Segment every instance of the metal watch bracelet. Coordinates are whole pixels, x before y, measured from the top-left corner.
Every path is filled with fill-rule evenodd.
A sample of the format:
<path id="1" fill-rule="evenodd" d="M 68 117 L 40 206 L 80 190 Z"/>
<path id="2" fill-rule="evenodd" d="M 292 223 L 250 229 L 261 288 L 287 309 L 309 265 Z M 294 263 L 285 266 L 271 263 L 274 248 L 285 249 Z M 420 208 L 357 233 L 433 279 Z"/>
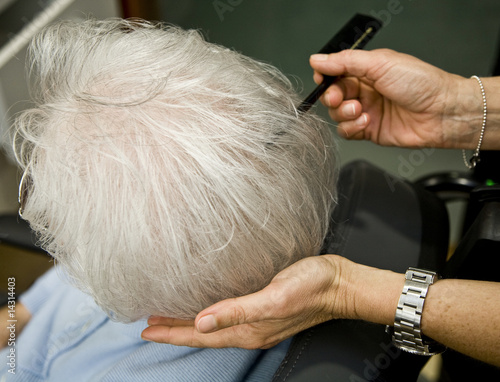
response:
<path id="1" fill-rule="evenodd" d="M 422 335 L 421 328 L 421 320 L 423 308 L 427 294 L 430 285 L 437 281 L 440 277 L 434 272 L 410 267 L 407 271 L 405 277 L 406 278 L 402 293 L 399 300 L 395 316 L 394 328 L 387 326 L 387 331 L 392 334 L 392 339 L 395 346 L 410 353 L 429 356 L 441 353 L 447 348 L 444 346 Z"/>

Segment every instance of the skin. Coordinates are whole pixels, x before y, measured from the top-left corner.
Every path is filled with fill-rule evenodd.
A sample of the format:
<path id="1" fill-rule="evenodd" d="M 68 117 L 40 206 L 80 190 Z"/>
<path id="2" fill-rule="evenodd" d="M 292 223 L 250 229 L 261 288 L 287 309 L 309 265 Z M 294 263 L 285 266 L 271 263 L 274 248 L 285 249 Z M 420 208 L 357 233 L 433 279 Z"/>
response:
<path id="1" fill-rule="evenodd" d="M 0 321 L 3 325 L 0 331 L 0 349 L 8 346 L 11 333 L 9 327 L 11 324 L 15 324 L 15 330 L 13 339 L 15 340 L 20 334 L 25 326 L 29 321 L 31 319 L 31 315 L 27 308 L 20 302 L 16 302 L 15 309 L 10 311 L 8 306 L 0 307 Z M 16 321 L 14 322 L 8 321 L 10 320 Z"/>
<path id="2" fill-rule="evenodd" d="M 329 109 L 330 116 L 338 123 L 338 134 L 347 139 L 366 140 L 385 146 L 454 148 L 475 149 L 477 144 L 482 123 L 483 104 L 478 83 L 475 79 L 450 74 L 411 56 L 388 50 L 364 51 L 347 51 L 337 54 L 312 56 L 310 63 L 315 70 L 314 79 L 319 83 L 322 79 L 321 73 L 329 75 L 343 75 L 342 79 L 327 90 L 321 100 Z M 500 81 L 498 77 L 482 79 L 487 96 L 488 106 L 488 127 L 485 132 L 482 149 L 498 149 L 500 145 Z"/>
<path id="3" fill-rule="evenodd" d="M 310 63 L 314 70 L 314 80 L 320 84 L 323 74 L 343 77 L 326 91 L 321 100 L 337 123 L 339 135 L 347 139 L 366 140 L 385 146 L 454 148 L 475 149 L 478 141 L 482 124 L 483 105 L 478 81 L 447 73 L 414 57 L 388 50 L 370 51 L 345 51 L 336 54 L 311 56 Z M 404 275 L 360 265 L 334 254 L 303 259 L 279 273 L 267 287 L 256 293 L 238 298 L 222 301 L 200 312 L 193 322 L 152 316 L 149 320 L 150 327 L 144 330 L 142 338 L 158 342 L 199 347 L 217 347 L 268 348 L 307 328 L 330 319 L 340 318 L 359 319 L 382 324 L 393 324 L 396 307 L 404 282 Z M 430 287 L 421 321 L 423 333 L 441 343 L 460 352 L 500 367 L 500 283 L 450 279 L 440 280 Z M 500 149 L 500 77 L 482 79 L 486 91 L 488 106 L 488 119 L 482 149 Z"/>
<path id="4" fill-rule="evenodd" d="M 384 271 L 357 264 L 335 254 L 303 259 L 279 273 L 265 289 L 247 296 L 222 301 L 202 311 L 193 322 L 159 317 L 151 317 L 148 322 L 151 326 L 143 331 L 143 338 L 154 341 L 196 347 L 220 347 L 269 348 L 309 327 L 334 318 L 344 318 L 361 319 L 371 316 L 374 322 L 389 324 L 393 322 L 394 314 L 404 281 L 404 276 L 388 271 Z M 387 279 L 391 280 L 392 294 L 391 299 L 386 299 Z M 384 293 L 377 294 L 382 288 Z M 386 305 L 387 309 L 379 308 Z M 360 279 L 366 280 L 361 284 Z"/>

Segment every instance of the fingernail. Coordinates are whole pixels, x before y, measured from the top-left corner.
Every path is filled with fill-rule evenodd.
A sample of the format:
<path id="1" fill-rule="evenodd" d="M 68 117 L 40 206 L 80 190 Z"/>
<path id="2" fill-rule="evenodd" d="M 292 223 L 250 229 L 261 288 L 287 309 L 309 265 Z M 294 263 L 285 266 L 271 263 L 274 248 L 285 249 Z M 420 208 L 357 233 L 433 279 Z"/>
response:
<path id="1" fill-rule="evenodd" d="M 366 114 L 363 114 L 355 120 L 355 124 L 358 126 L 365 126 L 367 122 L 367 118 Z"/>
<path id="2" fill-rule="evenodd" d="M 146 341 L 152 341 L 152 338 L 147 335 L 148 334 L 141 333 L 141 338 Z"/>
<path id="3" fill-rule="evenodd" d="M 351 103 L 346 105 L 342 108 L 343 113 L 348 117 L 353 117 L 355 114 L 355 108 L 354 104 Z"/>
<path id="4" fill-rule="evenodd" d="M 199 333 L 209 333 L 216 330 L 217 328 L 217 323 L 214 315 L 208 315 L 203 317 L 198 321 L 197 329 Z"/>
<path id="5" fill-rule="evenodd" d="M 314 61 L 326 61 L 328 59 L 328 55 L 326 54 L 313 54 L 315 55 L 311 55 L 310 59 Z"/>
<path id="6" fill-rule="evenodd" d="M 325 92 L 323 99 L 326 106 L 329 107 L 331 106 L 330 99 L 330 94 L 327 90 L 327 92 Z"/>

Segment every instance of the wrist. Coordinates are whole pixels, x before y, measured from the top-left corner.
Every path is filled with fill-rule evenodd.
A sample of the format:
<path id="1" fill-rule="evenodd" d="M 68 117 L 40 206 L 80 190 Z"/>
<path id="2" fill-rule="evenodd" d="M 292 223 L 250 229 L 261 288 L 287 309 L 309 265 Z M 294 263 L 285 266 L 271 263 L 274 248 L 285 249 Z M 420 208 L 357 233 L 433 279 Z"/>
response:
<path id="1" fill-rule="evenodd" d="M 480 87 L 474 78 L 466 78 L 454 75 L 451 78 L 451 83 L 448 87 L 449 91 L 448 101 L 446 103 L 443 119 L 443 147 L 450 148 L 475 149 L 480 137 L 483 118 L 483 101 Z M 486 127 L 482 145 L 482 149 L 498 149 L 500 136 L 500 78 L 496 77 L 489 78 L 481 78 L 485 89 L 487 104 L 487 116 Z"/>
<path id="2" fill-rule="evenodd" d="M 336 310 L 341 314 L 339 318 L 358 319 L 391 326 L 394 322 L 394 318 L 398 302 L 405 280 L 405 275 L 386 270 L 379 269 L 355 263 L 341 257 L 337 267 L 339 276 L 337 289 L 337 301 L 341 302 Z"/>
<path id="3" fill-rule="evenodd" d="M 482 145 L 482 149 L 487 150 L 496 150 L 500 149 L 500 77 L 489 77 L 485 78 L 481 78 L 485 91 L 487 106 L 487 114 L 486 127 Z M 480 129 L 482 121 L 478 120 L 475 125 L 476 130 Z M 476 91 L 480 94 L 481 94 L 479 90 Z"/>
<path id="4" fill-rule="evenodd" d="M 479 137 L 483 114 L 483 103 L 480 94 L 480 90 L 476 80 L 472 78 L 467 78 L 456 75 L 451 75 L 451 83 L 448 87 L 449 91 L 449 96 L 445 106 L 445 110 L 443 118 L 443 140 L 445 148 L 451 148 L 474 149 Z"/>
<path id="5" fill-rule="evenodd" d="M 393 326 L 388 325 L 386 331 L 392 334 L 392 339 L 395 346 L 410 353 L 429 356 L 441 353 L 447 349 L 444 346 L 423 335 L 422 330 L 422 317 L 428 292 L 431 285 L 435 284 L 439 277 L 434 271 L 410 267 L 406 270 L 405 278 L 406 280 L 398 303 Z"/>

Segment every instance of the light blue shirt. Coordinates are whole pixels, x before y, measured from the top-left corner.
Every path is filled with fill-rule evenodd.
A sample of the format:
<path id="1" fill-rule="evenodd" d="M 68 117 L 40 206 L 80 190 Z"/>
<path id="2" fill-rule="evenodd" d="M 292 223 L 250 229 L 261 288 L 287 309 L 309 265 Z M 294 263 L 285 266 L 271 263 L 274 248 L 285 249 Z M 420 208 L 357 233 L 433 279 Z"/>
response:
<path id="1" fill-rule="evenodd" d="M 61 281 L 54 270 L 50 270 L 35 283 L 20 299 L 32 314 L 32 318 L 21 334 L 15 338 L 15 345 L 6 348 L 1 351 L 0 381 L 38 382 L 45 381 L 63 382 L 114 381 L 119 382 L 136 381 L 212 381 L 216 382 L 231 381 L 269 381 L 284 357 L 290 342 L 286 341 L 269 350 L 220 349 L 201 349 L 175 346 L 144 341 L 139 336 L 147 325 L 145 320 L 124 324 L 111 321 L 89 296 Z M 14 358 L 14 368 L 9 363 Z M 14 353 L 16 358 L 9 357 Z"/>

